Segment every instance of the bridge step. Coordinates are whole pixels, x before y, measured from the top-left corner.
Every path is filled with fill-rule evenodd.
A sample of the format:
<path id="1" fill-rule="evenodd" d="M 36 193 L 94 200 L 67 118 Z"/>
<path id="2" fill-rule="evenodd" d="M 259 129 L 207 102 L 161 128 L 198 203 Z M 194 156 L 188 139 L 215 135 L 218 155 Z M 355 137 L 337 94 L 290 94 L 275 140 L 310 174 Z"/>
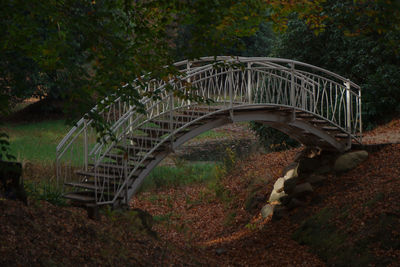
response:
<path id="1" fill-rule="evenodd" d="M 343 131 L 339 128 L 334 126 L 326 126 L 322 127 L 323 130 L 331 132 L 341 132 Z"/>
<path id="2" fill-rule="evenodd" d="M 72 187 L 86 189 L 94 191 L 96 188 L 95 182 L 93 181 L 86 181 L 84 182 L 75 182 L 65 183 L 66 186 L 70 186 Z M 117 187 L 122 184 L 116 181 L 108 181 L 105 183 L 109 186 L 104 186 L 102 181 L 99 181 L 98 184 L 100 184 L 106 188 L 110 188 Z M 128 186 L 129 189 L 132 186 Z M 87 190 L 86 192 L 88 192 Z"/>
<path id="3" fill-rule="evenodd" d="M 63 183 L 67 186 L 69 186 L 79 188 L 93 190 L 97 189 L 96 188 L 96 184 L 95 186 L 94 182 L 80 182 L 82 183 L 74 182 L 71 182 L 67 183 Z"/>
<path id="4" fill-rule="evenodd" d="M 104 156 L 110 159 L 117 161 L 122 162 L 125 157 L 126 156 L 119 154 L 115 154 L 109 153 Z M 136 162 L 142 160 L 143 157 L 137 156 L 129 156 L 128 159 L 129 161 L 133 161 Z M 145 162 L 153 160 L 155 158 L 154 155 L 148 155 Z"/>
<path id="5" fill-rule="evenodd" d="M 306 118 L 306 119 L 308 118 L 312 119 L 310 118 L 315 118 L 315 116 L 311 114 L 304 112 L 299 113 L 301 112 L 297 113 L 296 112 L 296 117 L 302 118 Z"/>
<path id="6" fill-rule="evenodd" d="M 86 177 L 94 177 L 96 176 L 96 172 L 86 171 L 78 170 L 80 171 L 75 171 L 75 174 L 80 175 Z M 112 179 L 120 179 L 120 176 L 114 174 L 114 175 L 102 173 L 98 173 L 97 172 L 97 177 L 101 178 Z"/>
<path id="7" fill-rule="evenodd" d="M 134 142 L 135 142 L 136 145 L 143 145 L 147 146 L 149 145 L 153 147 L 154 146 L 159 143 L 163 141 L 166 142 L 170 142 L 170 140 L 165 138 L 161 139 L 162 138 L 157 138 L 146 136 L 130 136 L 132 135 L 126 137 L 130 140 Z"/>
<path id="8" fill-rule="evenodd" d="M 124 147 L 120 147 L 118 148 L 130 150 L 128 151 L 133 154 L 140 153 L 147 153 L 153 149 L 155 147 L 148 144 L 143 144 L 142 146 L 134 145 L 128 145 Z M 159 151 L 165 150 L 166 144 L 170 143 L 170 141 L 166 141 L 163 145 L 161 145 L 154 150 L 154 153 L 161 152 Z"/>
<path id="9" fill-rule="evenodd" d="M 204 111 L 193 109 L 189 109 L 187 110 L 181 110 L 177 111 L 180 112 L 177 114 L 182 115 L 180 114 L 185 115 L 189 115 L 195 117 L 199 117 L 204 116 L 210 113 L 206 111 Z"/>
<path id="10" fill-rule="evenodd" d="M 138 129 L 149 136 L 155 136 L 160 137 L 171 132 L 170 129 L 159 128 L 151 127 L 142 127 Z"/>
<path id="11" fill-rule="evenodd" d="M 93 203 L 93 205 L 96 201 L 95 195 L 95 191 L 79 191 L 75 192 L 72 192 L 64 194 L 63 197 L 77 202 L 79 203 L 88 204 Z M 110 192 L 100 192 L 100 191 L 96 193 L 98 194 L 96 195 L 101 196 L 108 198 L 109 199 L 113 199 L 115 194 L 111 194 Z M 117 199 L 122 199 L 123 197 L 118 195 Z"/>
<path id="12" fill-rule="evenodd" d="M 70 193 L 64 194 L 63 197 L 74 201 L 85 203 L 95 203 L 95 201 L 96 201 L 94 196 L 87 195 L 86 193 L 84 194 L 81 192 L 72 192 Z"/>
<path id="13" fill-rule="evenodd" d="M 153 123 L 164 129 L 170 129 L 171 123 L 171 121 L 167 120 L 156 120 L 151 122 Z M 173 121 L 172 124 L 172 129 L 174 129 L 178 127 L 180 127 L 186 124 L 188 122 L 177 121 Z"/>
<path id="14" fill-rule="evenodd" d="M 335 137 L 340 139 L 344 139 L 349 137 L 349 135 L 344 133 L 338 133 L 340 134 L 335 134 Z"/>
<path id="15" fill-rule="evenodd" d="M 113 162 L 109 162 L 105 163 L 99 163 L 98 166 L 99 167 L 103 169 L 110 169 L 117 170 L 119 171 L 124 170 L 124 166 L 121 164 Z M 133 170 L 136 165 L 130 164 L 127 165 L 127 170 L 129 171 Z M 141 164 L 140 168 L 147 166 L 145 164 Z M 94 164 L 89 164 L 89 166 L 93 167 L 93 168 L 95 167 Z"/>
<path id="16" fill-rule="evenodd" d="M 325 124 L 331 124 L 325 120 L 317 119 L 312 119 L 308 121 L 315 124 L 323 124 L 327 125 Z"/>

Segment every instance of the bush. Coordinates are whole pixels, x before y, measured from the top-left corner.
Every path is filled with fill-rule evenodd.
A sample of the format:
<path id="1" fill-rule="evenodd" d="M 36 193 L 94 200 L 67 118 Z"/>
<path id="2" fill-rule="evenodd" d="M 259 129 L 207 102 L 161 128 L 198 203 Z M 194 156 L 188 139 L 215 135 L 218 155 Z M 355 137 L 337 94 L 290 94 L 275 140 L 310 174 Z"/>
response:
<path id="1" fill-rule="evenodd" d="M 65 198 L 63 198 L 63 194 L 61 189 L 56 185 L 49 182 L 39 181 L 41 182 L 25 181 L 24 184 L 25 190 L 29 198 L 31 198 L 35 200 L 44 200 L 54 205 L 61 206 L 67 206 L 67 202 Z"/>
<path id="2" fill-rule="evenodd" d="M 280 151 L 288 149 L 292 147 L 298 147 L 299 143 L 295 140 L 291 138 L 287 135 L 273 128 L 269 127 L 264 124 L 256 122 L 251 122 L 250 125 L 251 129 L 256 132 L 260 142 L 265 147 L 267 151 Z"/>

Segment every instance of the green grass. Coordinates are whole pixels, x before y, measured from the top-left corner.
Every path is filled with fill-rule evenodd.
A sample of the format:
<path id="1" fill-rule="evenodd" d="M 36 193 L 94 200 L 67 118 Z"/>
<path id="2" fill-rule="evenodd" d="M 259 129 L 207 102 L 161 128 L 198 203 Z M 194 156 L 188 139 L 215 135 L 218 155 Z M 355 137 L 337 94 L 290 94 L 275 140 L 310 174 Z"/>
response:
<path id="1" fill-rule="evenodd" d="M 65 124 L 63 120 L 57 120 L 53 121 L 38 122 L 27 124 L 5 125 L 4 129 L 10 137 L 10 148 L 13 155 L 17 157 L 17 160 L 27 160 L 37 162 L 47 163 L 54 162 L 56 153 L 56 146 L 68 132 L 70 130 L 71 126 Z"/>
<path id="2" fill-rule="evenodd" d="M 165 166 L 159 166 L 154 169 L 145 180 L 141 188 L 141 191 L 145 191 L 153 189 L 158 189 L 170 187 L 175 187 L 195 183 L 203 182 L 207 182 L 215 178 L 215 163 L 195 163 L 193 164 L 181 164 L 177 167 Z"/>

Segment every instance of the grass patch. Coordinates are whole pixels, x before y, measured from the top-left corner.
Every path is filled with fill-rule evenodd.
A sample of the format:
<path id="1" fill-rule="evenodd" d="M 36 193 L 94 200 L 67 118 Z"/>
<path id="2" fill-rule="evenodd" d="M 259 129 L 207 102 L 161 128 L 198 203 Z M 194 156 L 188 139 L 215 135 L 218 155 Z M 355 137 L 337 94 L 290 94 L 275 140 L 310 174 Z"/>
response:
<path id="1" fill-rule="evenodd" d="M 205 182 L 214 179 L 215 175 L 215 163 L 196 163 L 194 164 L 180 164 L 176 167 L 166 166 L 159 166 L 154 169 L 145 180 L 142 186 L 141 191 L 147 191 L 153 189 L 158 189 L 170 187 L 174 187 L 196 183 Z"/>
<path id="2" fill-rule="evenodd" d="M 6 125 L 4 130 L 10 135 L 10 145 L 11 153 L 16 156 L 18 161 L 26 160 L 45 163 L 54 162 L 55 158 L 57 145 L 68 132 L 70 130 L 71 126 L 65 124 L 64 120 L 56 120 L 52 121 L 46 121 L 27 124 Z"/>

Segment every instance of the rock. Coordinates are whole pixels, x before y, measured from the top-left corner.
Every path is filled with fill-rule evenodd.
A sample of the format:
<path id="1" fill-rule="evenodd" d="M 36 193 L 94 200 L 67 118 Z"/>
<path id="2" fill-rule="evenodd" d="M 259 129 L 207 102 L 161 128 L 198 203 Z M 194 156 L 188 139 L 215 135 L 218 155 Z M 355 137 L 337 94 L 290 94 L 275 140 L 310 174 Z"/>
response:
<path id="1" fill-rule="evenodd" d="M 305 202 L 301 201 L 296 198 L 292 198 L 290 202 L 288 203 L 287 207 L 289 210 L 294 209 L 296 208 L 305 206 L 306 204 Z"/>
<path id="2" fill-rule="evenodd" d="M 277 180 L 274 185 L 274 189 L 272 190 L 277 191 L 278 191 L 282 189 L 284 186 L 285 179 L 284 178 L 281 178 L 277 179 Z"/>
<path id="3" fill-rule="evenodd" d="M 293 161 L 298 163 L 304 156 L 303 151 L 305 150 L 298 152 L 297 152 L 295 156 Z"/>
<path id="4" fill-rule="evenodd" d="M 281 219 L 288 214 L 288 211 L 286 207 L 282 205 L 276 205 L 274 208 L 272 218 L 273 221 L 276 221 Z"/>
<path id="5" fill-rule="evenodd" d="M 334 165 L 334 171 L 339 173 L 348 171 L 355 168 L 356 167 L 362 162 L 367 159 L 368 155 L 367 151 L 362 150 L 360 151 L 350 152 L 342 155 L 337 158 Z"/>
<path id="6" fill-rule="evenodd" d="M 301 159 L 306 158 L 314 158 L 320 155 L 322 151 L 321 148 L 317 147 L 306 147 L 306 148 L 296 154 L 294 160 L 295 162 L 299 162 Z"/>
<path id="7" fill-rule="evenodd" d="M 268 204 L 264 206 L 261 210 L 261 214 L 263 218 L 267 218 L 269 216 L 273 214 L 274 210 L 274 205 Z"/>
<path id="8" fill-rule="evenodd" d="M 319 168 L 314 172 L 317 174 L 326 174 L 331 172 L 332 171 L 332 167 L 327 164 L 325 165 L 324 165 Z"/>
<path id="9" fill-rule="evenodd" d="M 309 173 L 314 171 L 320 168 L 321 167 L 321 163 L 319 159 L 317 158 L 304 158 L 299 161 L 298 172 L 301 175 L 305 173 Z"/>
<path id="10" fill-rule="evenodd" d="M 292 193 L 293 197 L 299 197 L 304 196 L 313 192 L 313 186 L 312 188 L 311 184 L 306 182 L 307 183 L 304 183 L 297 185 L 294 189 Z"/>
<path id="11" fill-rule="evenodd" d="M 298 165 L 300 165 L 296 162 L 292 162 L 292 163 L 285 167 L 282 172 L 282 176 L 286 179 L 299 175 L 297 173 Z"/>
<path id="12" fill-rule="evenodd" d="M 323 184 L 326 180 L 327 178 L 324 176 L 316 174 L 313 174 L 309 176 L 304 180 L 307 182 L 311 184 L 312 185 L 318 185 L 316 186 Z"/>
<path id="13" fill-rule="evenodd" d="M 282 203 L 281 204 L 285 206 L 288 205 L 289 201 L 290 203 L 291 197 L 288 195 L 282 197 L 278 200 Z"/>
<path id="14" fill-rule="evenodd" d="M 298 183 L 299 182 L 299 178 L 296 176 L 297 177 L 288 178 L 290 179 L 285 179 L 284 184 L 284 188 L 283 186 L 285 193 L 290 194 L 294 189 Z"/>
<path id="15" fill-rule="evenodd" d="M 278 192 L 275 190 L 274 189 L 271 193 L 269 200 L 270 203 L 276 202 L 276 201 L 280 202 L 280 200 L 283 196 L 284 197 L 288 195 L 282 190 L 279 192 Z"/>

